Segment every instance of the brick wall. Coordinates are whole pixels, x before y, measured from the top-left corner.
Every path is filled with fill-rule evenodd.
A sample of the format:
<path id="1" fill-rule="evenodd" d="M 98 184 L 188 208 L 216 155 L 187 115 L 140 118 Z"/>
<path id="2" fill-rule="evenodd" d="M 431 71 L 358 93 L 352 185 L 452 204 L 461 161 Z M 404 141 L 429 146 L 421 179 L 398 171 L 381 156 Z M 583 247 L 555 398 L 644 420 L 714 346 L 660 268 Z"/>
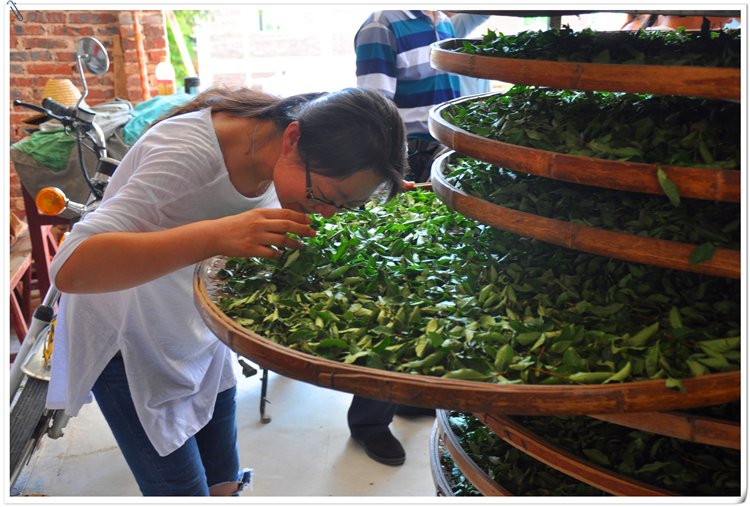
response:
<path id="1" fill-rule="evenodd" d="M 109 10 L 93 11 L 40 11 L 22 10 L 23 21 L 18 21 L 10 11 L 9 43 L 10 143 L 15 143 L 34 132 L 34 128 L 21 121 L 34 114 L 31 110 L 14 107 L 11 102 L 16 99 L 33 104 L 40 104 L 45 83 L 51 78 L 70 79 L 79 91 L 83 90 L 76 64 L 76 44 L 82 36 L 92 36 L 101 42 L 107 50 L 110 61 L 110 69 L 102 76 L 93 76 L 84 70 L 89 91 L 85 100 L 88 105 L 95 105 L 113 99 L 115 95 L 115 69 L 113 51 L 114 38 L 119 35 L 123 52 L 123 65 L 127 86 L 127 97 L 120 97 L 130 101 L 135 105 L 143 100 L 132 11 Z M 158 95 L 154 72 L 161 57 L 168 55 L 165 17 L 163 11 L 138 11 L 147 62 L 149 97 Z M 11 163 L 10 178 L 10 210 L 21 217 L 25 216 L 20 183 Z"/>

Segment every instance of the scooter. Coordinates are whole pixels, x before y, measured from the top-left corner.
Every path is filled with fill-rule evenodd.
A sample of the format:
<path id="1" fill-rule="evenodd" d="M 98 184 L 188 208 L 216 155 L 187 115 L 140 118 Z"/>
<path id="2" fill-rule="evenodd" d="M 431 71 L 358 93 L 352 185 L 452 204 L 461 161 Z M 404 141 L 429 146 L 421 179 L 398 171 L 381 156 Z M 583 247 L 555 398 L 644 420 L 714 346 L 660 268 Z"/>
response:
<path id="1" fill-rule="evenodd" d="M 61 293 L 52 284 L 43 301 L 34 311 L 28 331 L 11 369 L 10 378 L 10 488 L 12 489 L 25 465 L 29 463 L 45 434 L 52 439 L 60 438 L 70 418 L 63 410 L 50 410 L 45 407 L 50 377 L 56 318 L 56 307 Z M 76 139 L 82 176 L 90 191 L 86 204 L 70 201 L 61 189 L 49 187 L 42 189 L 36 196 L 36 204 L 40 212 L 46 215 L 57 216 L 65 210 L 72 210 L 80 220 L 99 206 L 110 179 L 120 162 L 107 156 L 106 142 L 102 129 L 94 122 L 96 112 L 80 106 L 88 92 L 83 67 L 96 77 L 107 72 L 109 63 L 106 51 L 98 40 L 84 36 L 77 44 L 77 63 L 84 91 L 76 106 L 66 107 L 49 98 L 44 98 L 41 107 L 15 100 L 14 105 L 40 112 L 62 124 L 67 135 Z M 266 413 L 268 376 L 268 369 L 263 369 L 261 381 L 260 412 L 262 424 L 270 423 L 271 417 Z M 89 177 L 84 162 L 83 151 L 85 147 L 98 155 L 97 167 L 93 177 Z M 237 358 L 244 377 L 256 375 L 257 370 L 241 358 Z"/>
<path id="2" fill-rule="evenodd" d="M 9 379 L 11 407 L 10 416 L 10 488 L 12 489 L 23 468 L 30 460 L 45 434 L 54 439 L 61 437 L 69 419 L 63 410 L 50 410 L 45 408 L 49 383 L 55 330 L 56 308 L 60 293 L 52 284 L 41 304 L 34 311 L 28 331 L 12 366 Z M 75 106 L 67 107 L 47 97 L 43 99 L 41 107 L 15 100 L 14 105 L 40 112 L 62 124 L 67 135 L 76 139 L 82 176 L 91 193 L 86 203 L 71 202 L 59 188 L 44 188 L 36 195 L 36 204 L 42 214 L 55 216 L 67 209 L 73 211 L 80 218 L 98 208 L 107 185 L 119 162 L 107 156 L 105 136 L 101 128 L 94 121 L 97 113 L 81 105 L 88 92 L 83 69 L 96 76 L 104 75 L 110 65 L 107 52 L 101 43 L 92 37 L 84 37 L 78 42 L 76 50 L 78 69 L 85 90 Z M 85 167 L 83 153 L 84 147 L 98 154 L 98 163 L 94 175 L 90 177 Z"/>

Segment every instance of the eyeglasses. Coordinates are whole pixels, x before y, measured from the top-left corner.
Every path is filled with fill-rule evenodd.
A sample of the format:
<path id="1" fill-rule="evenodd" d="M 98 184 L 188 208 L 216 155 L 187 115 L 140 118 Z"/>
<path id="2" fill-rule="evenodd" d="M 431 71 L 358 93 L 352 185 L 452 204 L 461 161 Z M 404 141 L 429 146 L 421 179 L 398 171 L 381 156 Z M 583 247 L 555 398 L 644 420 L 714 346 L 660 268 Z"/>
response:
<path id="1" fill-rule="evenodd" d="M 306 199 L 322 203 L 332 207 L 339 210 L 344 210 L 353 212 L 357 212 L 362 211 L 358 208 L 354 208 L 345 206 L 341 206 L 337 205 L 333 202 L 322 199 L 317 198 L 313 195 L 313 191 L 311 181 L 311 177 L 308 163 L 306 163 Z"/>

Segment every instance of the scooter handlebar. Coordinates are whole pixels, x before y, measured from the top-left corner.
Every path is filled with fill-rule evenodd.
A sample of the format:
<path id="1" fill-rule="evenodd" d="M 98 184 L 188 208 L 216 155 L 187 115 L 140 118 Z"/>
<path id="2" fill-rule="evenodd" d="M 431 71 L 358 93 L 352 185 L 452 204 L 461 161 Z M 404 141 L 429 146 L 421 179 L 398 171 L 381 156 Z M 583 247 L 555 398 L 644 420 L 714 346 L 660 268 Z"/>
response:
<path id="1" fill-rule="evenodd" d="M 19 100 L 14 100 L 13 105 L 17 107 L 22 107 L 36 111 L 45 115 L 52 118 L 62 121 L 70 121 L 70 118 L 56 114 L 56 113 L 46 108 L 31 104 L 25 103 Z M 59 105 L 58 103 L 55 104 Z"/>
<path id="2" fill-rule="evenodd" d="M 47 97 L 42 100 L 42 106 L 47 109 L 51 111 L 58 116 L 71 118 L 71 119 L 75 117 L 75 107 L 67 107 L 48 97 Z"/>

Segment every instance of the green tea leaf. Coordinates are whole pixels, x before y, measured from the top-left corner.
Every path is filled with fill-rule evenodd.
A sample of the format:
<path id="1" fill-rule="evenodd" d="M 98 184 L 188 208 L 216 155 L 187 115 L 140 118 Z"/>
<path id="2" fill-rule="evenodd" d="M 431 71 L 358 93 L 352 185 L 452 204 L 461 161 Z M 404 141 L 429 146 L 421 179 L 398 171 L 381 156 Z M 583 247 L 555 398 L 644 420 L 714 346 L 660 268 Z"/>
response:
<path id="1" fill-rule="evenodd" d="M 690 257 L 690 265 L 693 267 L 703 262 L 708 261 L 712 259 L 715 253 L 715 246 L 711 243 L 705 243 L 696 247 Z"/>
<path id="2" fill-rule="evenodd" d="M 664 192 L 674 206 L 679 206 L 681 201 L 678 190 L 675 184 L 669 179 L 660 167 L 657 171 L 658 180 Z"/>

